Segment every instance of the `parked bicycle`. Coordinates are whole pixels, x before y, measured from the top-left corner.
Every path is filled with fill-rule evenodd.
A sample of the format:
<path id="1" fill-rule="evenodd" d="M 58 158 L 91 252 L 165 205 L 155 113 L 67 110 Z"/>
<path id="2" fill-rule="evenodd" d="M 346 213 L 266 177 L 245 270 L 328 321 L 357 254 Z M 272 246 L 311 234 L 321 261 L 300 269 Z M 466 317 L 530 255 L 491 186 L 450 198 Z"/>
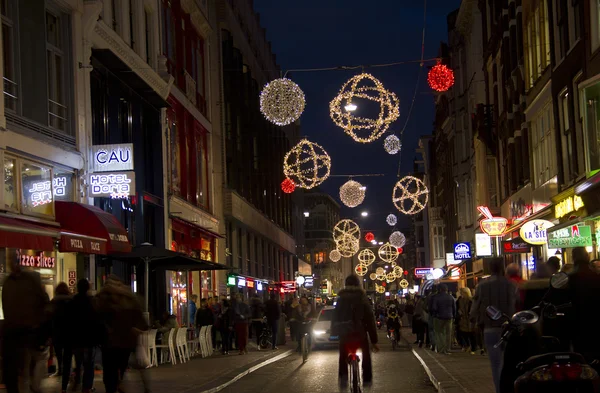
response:
<path id="1" fill-rule="evenodd" d="M 267 325 L 266 316 L 263 320 L 262 325 L 262 329 L 259 337 L 259 344 L 261 348 L 261 349 L 265 349 L 270 348 L 273 346 L 273 339 L 272 332 L 268 324 Z"/>

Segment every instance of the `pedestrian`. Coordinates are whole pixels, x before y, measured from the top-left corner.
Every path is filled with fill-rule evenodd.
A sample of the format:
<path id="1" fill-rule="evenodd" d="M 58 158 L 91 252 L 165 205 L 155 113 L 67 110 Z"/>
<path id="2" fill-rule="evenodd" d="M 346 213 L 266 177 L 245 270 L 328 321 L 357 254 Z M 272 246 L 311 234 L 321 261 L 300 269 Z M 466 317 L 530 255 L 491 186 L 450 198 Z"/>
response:
<path id="1" fill-rule="evenodd" d="M 190 298 L 190 300 L 188 308 L 189 308 L 188 313 L 189 317 L 188 326 L 195 326 L 197 308 L 197 304 L 196 304 L 198 297 L 196 294 L 192 294 Z"/>
<path id="2" fill-rule="evenodd" d="M 416 302 L 414 311 L 413 318 L 412 328 L 413 334 L 416 334 L 416 340 L 414 344 L 418 344 L 420 348 L 425 344 L 428 345 L 428 331 L 427 324 L 428 316 L 425 310 L 425 298 L 421 296 L 417 295 L 415 299 Z M 427 344 L 425 340 L 425 335 L 427 335 Z"/>
<path id="3" fill-rule="evenodd" d="M 430 350 L 436 350 L 436 336 L 435 332 L 433 310 L 432 312 L 433 306 L 433 302 L 438 293 L 438 285 L 433 285 L 427 296 L 426 303 L 425 302 L 426 307 L 425 310 L 428 315 L 428 329 L 430 344 Z"/>
<path id="4" fill-rule="evenodd" d="M 296 331 L 297 337 L 296 337 L 298 345 L 296 351 L 300 353 L 301 347 L 301 340 L 305 333 L 309 333 L 310 338 L 310 332 L 307 327 L 308 321 L 309 323 L 312 316 L 312 308 L 306 296 L 301 296 L 300 302 L 298 306 L 294 308 L 294 318 L 296 322 Z"/>
<path id="5" fill-rule="evenodd" d="M 79 384 L 81 379 L 81 370 L 83 367 L 82 393 L 88 393 L 92 390 L 93 386 L 96 347 L 101 343 L 103 333 L 103 327 L 99 319 L 97 312 L 94 298 L 89 294 L 90 284 L 86 279 L 82 279 L 77 282 L 77 292 L 70 302 L 69 309 L 68 327 L 69 335 L 67 341 L 67 348 L 71 349 L 75 359 L 75 373 L 73 386 L 74 390 Z M 65 359 L 63 370 L 66 375 L 70 375 L 71 365 L 71 359 Z M 66 392 L 68 379 L 63 374 L 62 387 L 62 391 Z"/>
<path id="6" fill-rule="evenodd" d="M 9 265 L 11 271 L 4 281 L 2 291 L 2 304 L 4 316 L 2 335 L 3 378 L 7 393 L 29 392 L 30 388 L 35 392 L 39 392 L 39 387 L 42 377 L 39 362 L 44 359 L 44 349 L 51 334 L 51 310 L 48 296 L 43 287 L 39 273 L 22 269 L 18 262 L 19 258 L 11 258 Z"/>
<path id="7" fill-rule="evenodd" d="M 263 324 L 264 310 L 264 306 L 260 298 L 256 295 L 251 298 L 251 323 L 250 334 L 254 333 L 256 337 L 256 342 L 257 348 L 260 352 L 260 337 L 262 330 Z M 251 334 L 249 338 L 252 338 Z"/>
<path id="8" fill-rule="evenodd" d="M 412 298 L 408 298 L 405 307 L 404 311 L 407 317 L 408 326 L 406 327 L 411 327 L 412 325 L 414 312 L 415 306 L 415 300 Z"/>
<path id="9" fill-rule="evenodd" d="M 212 298 L 212 304 L 209 303 L 209 307 L 213 314 L 214 320 L 216 321 L 218 316 L 221 314 L 221 304 L 217 295 Z M 213 346 L 213 350 L 217 350 L 219 342 L 223 340 L 220 336 L 220 329 L 213 325 L 213 327 L 211 330 L 211 337 Z"/>
<path id="10" fill-rule="evenodd" d="M 290 332 L 291 340 L 295 341 L 297 339 L 298 331 L 298 322 L 295 317 L 296 312 L 296 308 L 299 307 L 299 301 L 297 297 L 293 297 L 289 305 L 287 313 L 287 317 L 289 321 L 290 328 Z"/>
<path id="11" fill-rule="evenodd" d="M 230 336 L 233 329 L 233 311 L 230 303 L 227 299 L 223 299 L 215 324 L 217 327 L 221 336 L 222 344 L 221 350 L 223 355 L 228 355 L 230 349 Z"/>
<path id="12" fill-rule="evenodd" d="M 248 323 L 250 315 L 250 308 L 242 299 L 242 295 L 237 293 L 232 304 L 233 312 L 233 325 L 237 340 L 237 347 L 240 355 L 247 353 L 248 329 Z"/>
<path id="13" fill-rule="evenodd" d="M 523 278 L 522 278 L 519 265 L 515 263 L 510 263 L 506 268 L 506 277 L 510 280 L 514 282 L 517 286 L 523 282 Z"/>
<path id="14" fill-rule="evenodd" d="M 369 338 L 375 352 L 379 350 L 378 344 L 378 337 L 374 314 L 368 301 L 365 292 L 360 286 L 360 278 L 355 275 L 349 275 L 345 281 L 345 288 L 340 291 L 338 302 L 333 314 L 331 325 L 331 334 L 340 337 L 338 370 L 339 382 L 342 388 L 347 387 L 348 377 L 348 369 L 347 358 L 350 351 L 355 351 L 359 349 L 362 351 L 363 384 L 370 385 L 373 378 L 369 344 Z"/>
<path id="15" fill-rule="evenodd" d="M 56 355 L 58 372 L 54 375 L 62 377 L 64 387 L 63 390 L 66 390 L 65 380 L 69 383 L 71 360 L 72 362 L 72 348 L 66 348 L 69 335 L 69 305 L 71 301 L 71 294 L 68 285 L 64 282 L 60 282 L 54 290 L 54 296 L 51 302 L 52 322 L 52 345 Z M 68 362 L 69 366 L 68 370 L 63 374 L 64 364 Z"/>
<path id="16" fill-rule="evenodd" d="M 281 307 L 279 303 L 277 293 L 273 292 L 270 295 L 270 299 L 266 302 L 265 307 L 265 315 L 267 319 L 267 323 L 272 333 L 272 349 L 274 350 L 278 349 L 277 346 L 278 331 L 279 325 L 279 320 L 281 316 Z"/>
<path id="17" fill-rule="evenodd" d="M 436 335 L 436 343 L 438 352 L 449 356 L 452 342 L 452 322 L 456 313 L 456 304 L 453 296 L 448 293 L 448 288 L 446 284 L 441 284 L 439 287 L 439 294 L 436 295 L 432 303 L 432 311 L 434 318 L 434 328 Z"/>
<path id="18" fill-rule="evenodd" d="M 96 298 L 98 310 L 98 314 L 106 329 L 106 333 L 102 345 L 102 355 L 103 377 L 106 393 L 115 393 L 119 390 L 129 363 L 130 356 L 135 350 L 138 343 L 138 337 L 142 331 L 147 330 L 147 326 L 138 300 L 127 286 L 122 283 L 118 277 L 110 276 Z"/>
<path id="19" fill-rule="evenodd" d="M 497 393 L 500 393 L 500 379 L 503 355 L 503 350 L 502 346 L 495 347 L 496 343 L 499 342 L 502 334 L 502 320 L 495 321 L 488 317 L 485 310 L 489 306 L 493 306 L 506 315 L 514 315 L 517 304 L 517 288 L 514 282 L 504 276 L 504 262 L 503 258 L 491 258 L 489 265 L 491 276 L 479 283 L 476 289 L 470 314 L 472 321 L 479 325 L 483 325 L 483 331 L 484 343 L 489 356 L 491 366 L 494 385 Z"/>
<path id="20" fill-rule="evenodd" d="M 555 256 L 551 256 L 547 261 L 545 265 L 546 267 L 546 271 L 548 272 L 549 276 L 551 276 L 559 272 L 561 268 L 561 263 L 559 258 Z"/>
<path id="21" fill-rule="evenodd" d="M 460 288 L 460 296 L 457 301 L 457 311 L 458 323 L 457 325 L 460 339 L 459 342 L 464 351 L 466 352 L 470 349 L 471 355 L 474 355 L 476 350 L 475 329 L 474 325 L 471 321 L 470 312 L 473 301 L 471 292 L 468 287 Z"/>
<path id="22" fill-rule="evenodd" d="M 572 306 L 572 339 L 574 350 L 584 356 L 588 362 L 600 359 L 600 340 L 598 340 L 597 331 L 600 324 L 600 293 L 598 290 L 600 287 L 600 275 L 591 267 L 589 254 L 584 247 L 573 248 L 572 254 L 572 258 L 574 262 L 574 269 L 569 278 L 569 286 L 568 293 Z"/>
<path id="23" fill-rule="evenodd" d="M 199 329 L 205 326 L 212 326 L 214 323 L 214 315 L 212 311 L 209 307 L 207 298 L 201 299 L 200 308 L 196 311 L 196 315 L 195 324 L 196 328 Z"/>

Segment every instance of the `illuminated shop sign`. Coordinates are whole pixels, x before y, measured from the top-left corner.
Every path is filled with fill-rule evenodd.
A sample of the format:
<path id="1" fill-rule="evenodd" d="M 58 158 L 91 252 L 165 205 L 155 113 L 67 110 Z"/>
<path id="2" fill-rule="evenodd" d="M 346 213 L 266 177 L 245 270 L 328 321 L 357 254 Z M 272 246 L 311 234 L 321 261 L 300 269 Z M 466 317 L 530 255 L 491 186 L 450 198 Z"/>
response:
<path id="1" fill-rule="evenodd" d="M 426 277 L 429 274 L 433 274 L 433 272 L 434 268 L 415 268 L 414 271 L 414 276 L 418 278 Z"/>
<path id="2" fill-rule="evenodd" d="M 227 281 L 227 285 L 231 286 L 235 286 L 236 284 L 236 277 L 234 276 L 228 276 Z"/>
<path id="3" fill-rule="evenodd" d="M 67 195 L 67 187 L 68 181 L 66 176 L 60 176 L 55 178 L 51 181 L 40 181 L 31 183 L 29 190 L 29 196 L 34 207 L 46 204 L 52 202 L 53 196 L 58 200 Z"/>
<path id="4" fill-rule="evenodd" d="M 133 144 L 114 144 L 112 145 L 100 145 L 92 146 L 92 151 L 93 157 L 92 168 L 93 172 L 103 172 L 126 171 L 130 171 L 134 169 L 133 154 Z"/>
<path id="5" fill-rule="evenodd" d="M 548 238 L 548 247 L 552 249 L 564 248 L 585 247 L 593 245 L 591 227 L 587 225 L 574 224 L 567 227 L 552 231 L 549 231 Z"/>
<path id="6" fill-rule="evenodd" d="M 575 212 L 584 207 L 583 199 L 579 196 L 575 195 L 566 198 L 556 204 L 555 209 L 555 218 L 561 218 L 565 216 L 570 213 Z"/>
<path id="7" fill-rule="evenodd" d="M 112 173 L 98 173 L 90 174 L 89 179 L 89 188 L 90 196 L 95 197 L 108 197 L 117 199 L 120 198 L 127 198 L 135 194 L 135 173 L 131 171 L 130 172 Z"/>
<path id="8" fill-rule="evenodd" d="M 484 233 L 476 233 L 475 236 L 476 253 L 478 257 L 481 256 L 491 256 L 492 252 L 491 237 Z"/>
<path id="9" fill-rule="evenodd" d="M 16 254 L 19 259 L 19 265 L 27 267 L 44 268 L 53 269 L 55 266 L 55 257 L 46 257 L 42 252 L 37 255 L 30 255 Z"/>
<path id="10" fill-rule="evenodd" d="M 464 243 L 456 243 L 454 246 L 454 260 L 458 261 L 462 260 L 471 259 L 472 255 L 471 254 L 471 248 L 470 243 L 466 242 L 462 242 Z"/>
<path id="11" fill-rule="evenodd" d="M 531 252 L 531 245 L 525 242 L 519 237 L 508 241 L 502 242 L 503 254 L 527 253 Z"/>
<path id="12" fill-rule="evenodd" d="M 505 230 L 507 226 L 508 220 L 503 217 L 494 217 L 488 207 L 482 206 L 477 207 L 481 214 L 483 214 L 485 218 L 480 221 L 480 228 L 483 232 L 489 236 L 494 237 L 499 237 L 503 235 Z"/>
<path id="13" fill-rule="evenodd" d="M 520 230 L 520 237 L 526 242 L 530 244 L 537 245 L 542 245 L 546 243 L 547 239 L 547 229 L 548 229 L 555 225 L 549 221 L 540 219 L 536 219 L 524 223 Z"/>

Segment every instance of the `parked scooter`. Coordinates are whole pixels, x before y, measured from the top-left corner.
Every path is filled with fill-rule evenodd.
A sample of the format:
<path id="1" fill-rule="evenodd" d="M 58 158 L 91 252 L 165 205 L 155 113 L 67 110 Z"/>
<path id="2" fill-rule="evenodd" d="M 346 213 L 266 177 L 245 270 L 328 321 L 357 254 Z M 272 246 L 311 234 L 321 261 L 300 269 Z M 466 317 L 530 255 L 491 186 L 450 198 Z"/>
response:
<path id="1" fill-rule="evenodd" d="M 561 344 L 558 337 L 543 335 L 543 319 L 555 319 L 565 315 L 560 311 L 569 308 L 570 304 L 556 306 L 545 301 L 550 291 L 562 289 L 567 287 L 569 278 L 565 273 L 557 273 L 551 279 L 551 288 L 539 305 L 531 310 L 527 310 L 515 313 L 511 318 L 493 306 L 489 306 L 486 310 L 488 317 L 496 321 L 505 318 L 502 339 L 494 346 L 504 345 L 504 357 L 503 368 L 500 381 L 500 392 L 505 393 L 547 393 L 560 392 L 585 393 L 600 392 L 600 378 L 595 369 L 588 364 L 581 354 L 562 351 Z"/>

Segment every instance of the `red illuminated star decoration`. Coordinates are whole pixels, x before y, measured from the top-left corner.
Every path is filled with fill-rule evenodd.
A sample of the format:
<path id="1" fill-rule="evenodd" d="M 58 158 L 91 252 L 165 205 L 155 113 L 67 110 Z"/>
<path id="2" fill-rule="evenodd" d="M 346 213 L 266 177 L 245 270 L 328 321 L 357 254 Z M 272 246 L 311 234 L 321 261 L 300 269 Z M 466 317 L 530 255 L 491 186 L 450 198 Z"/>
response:
<path id="1" fill-rule="evenodd" d="M 440 92 L 444 92 L 454 85 L 454 75 L 452 70 L 438 60 L 438 64 L 432 67 L 428 74 L 428 82 L 431 88 L 436 91 Z"/>
<path id="2" fill-rule="evenodd" d="M 369 232 L 365 234 L 365 240 L 368 242 L 372 242 L 374 239 L 374 234 L 371 232 Z"/>
<path id="3" fill-rule="evenodd" d="M 292 179 L 287 178 L 281 183 L 281 188 L 284 193 L 289 194 L 293 193 L 296 187 L 295 183 L 291 180 Z"/>

